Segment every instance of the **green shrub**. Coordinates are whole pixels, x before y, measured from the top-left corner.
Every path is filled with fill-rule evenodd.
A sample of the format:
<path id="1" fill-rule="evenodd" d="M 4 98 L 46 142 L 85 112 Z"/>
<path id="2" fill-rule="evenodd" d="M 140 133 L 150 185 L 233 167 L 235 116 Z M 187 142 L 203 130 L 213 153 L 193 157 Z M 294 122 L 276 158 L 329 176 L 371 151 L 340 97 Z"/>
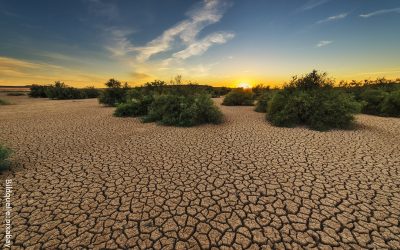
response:
<path id="1" fill-rule="evenodd" d="M 261 94 L 260 93 L 255 109 L 256 112 L 260 112 L 264 113 L 267 112 L 268 102 L 272 99 L 273 95 L 273 94 L 269 92 L 265 92 Z"/>
<path id="2" fill-rule="evenodd" d="M 381 110 L 383 101 L 384 101 L 386 96 L 387 96 L 387 92 L 377 89 L 368 89 L 363 92 L 362 92 L 360 96 L 362 101 L 364 102 L 364 106 L 363 107 L 362 112 L 368 114 L 377 115 L 381 114 Z"/>
<path id="3" fill-rule="evenodd" d="M 59 100 L 74 99 L 97 98 L 99 95 L 99 91 L 93 87 L 88 87 L 81 89 L 76 88 L 68 86 L 64 83 L 57 80 L 54 84 L 50 85 L 32 85 L 30 88 L 29 97 L 42 98 L 57 99 Z"/>
<path id="4" fill-rule="evenodd" d="M 6 100 L 2 99 L 0 99 L 0 105 L 10 105 L 10 102 Z"/>
<path id="5" fill-rule="evenodd" d="M 0 169 L 2 170 L 6 168 L 9 164 L 9 163 L 8 159 L 11 154 L 11 150 L 8 148 L 2 145 L 0 145 Z"/>
<path id="6" fill-rule="evenodd" d="M 7 96 L 25 96 L 25 93 L 21 92 L 11 92 L 7 93 Z"/>
<path id="7" fill-rule="evenodd" d="M 47 98 L 47 91 L 46 91 L 49 86 L 45 85 L 39 85 L 33 84 L 35 85 L 31 85 L 29 94 L 27 94 L 31 97 L 38 98 Z"/>
<path id="8" fill-rule="evenodd" d="M 211 87 L 210 85 L 209 89 L 210 87 L 209 93 L 211 94 L 212 98 L 217 98 L 223 96 L 227 94 L 231 91 L 231 89 L 227 87 Z"/>
<path id="9" fill-rule="evenodd" d="M 107 106 L 115 106 L 121 103 L 125 102 L 126 94 L 129 89 L 129 88 L 126 82 L 124 86 L 120 82 L 114 79 L 111 79 L 105 84 L 107 88 L 101 92 L 100 96 L 99 97 L 99 102 Z"/>
<path id="10" fill-rule="evenodd" d="M 356 102 L 353 97 L 341 91 L 336 90 L 332 88 L 332 84 L 325 74 L 320 74 L 316 71 L 313 72 L 301 78 L 294 77 L 291 83 L 287 84 L 282 91 L 276 93 L 268 104 L 267 111 L 267 120 L 276 126 L 291 127 L 299 125 L 306 125 L 315 130 L 328 130 L 332 128 L 349 128 L 354 118 L 354 114 L 360 111 L 361 107 L 360 103 Z"/>
<path id="11" fill-rule="evenodd" d="M 252 106 L 254 102 L 253 95 L 254 94 L 250 91 L 246 91 L 242 89 L 241 89 L 232 90 L 232 91 L 226 95 L 222 103 L 222 105 L 231 106 Z"/>
<path id="12" fill-rule="evenodd" d="M 67 86 L 64 82 L 57 81 L 52 85 L 48 86 L 45 91 L 47 97 L 51 99 L 65 100 L 68 99 L 82 99 L 86 98 L 86 97 L 85 93 L 80 90 L 79 89 Z"/>
<path id="13" fill-rule="evenodd" d="M 118 104 L 116 109 L 114 113 L 115 116 L 120 117 L 126 117 L 128 116 L 133 117 L 144 116 L 148 114 L 148 111 L 149 107 L 153 101 L 153 96 L 147 95 L 149 96 L 140 97 L 135 99 L 133 98 L 129 100 L 125 103 L 122 103 Z"/>
<path id="14" fill-rule="evenodd" d="M 361 109 L 361 104 L 354 100 L 352 96 L 346 94 L 338 91 L 332 90 L 318 92 L 315 96 L 314 103 L 311 104 L 311 111 L 306 121 L 306 122 L 312 129 L 321 130 L 327 130 L 331 128 L 350 128 L 353 122 L 354 118 L 354 114 L 359 113 Z"/>
<path id="15" fill-rule="evenodd" d="M 209 95 L 205 94 L 189 95 L 167 94 L 156 95 L 149 109 L 148 115 L 144 119 L 145 122 L 158 122 L 164 125 L 184 126 L 185 127 L 197 125 L 199 124 L 210 123 L 219 124 L 222 120 L 222 114 L 214 104 Z"/>
<path id="16" fill-rule="evenodd" d="M 87 87 L 80 90 L 82 92 L 82 96 L 84 96 L 86 98 L 98 98 L 100 94 L 100 91 L 92 86 L 91 87 Z"/>
<path id="17" fill-rule="evenodd" d="M 265 86 L 261 84 L 259 84 L 257 85 L 252 88 L 252 92 L 253 92 L 255 98 L 258 99 L 265 93 L 266 93 L 271 91 L 271 87 L 269 86 Z"/>
<path id="18" fill-rule="evenodd" d="M 386 115 L 389 116 L 400 117 L 400 90 L 398 90 L 390 93 L 386 96 L 381 106 L 381 113 Z"/>

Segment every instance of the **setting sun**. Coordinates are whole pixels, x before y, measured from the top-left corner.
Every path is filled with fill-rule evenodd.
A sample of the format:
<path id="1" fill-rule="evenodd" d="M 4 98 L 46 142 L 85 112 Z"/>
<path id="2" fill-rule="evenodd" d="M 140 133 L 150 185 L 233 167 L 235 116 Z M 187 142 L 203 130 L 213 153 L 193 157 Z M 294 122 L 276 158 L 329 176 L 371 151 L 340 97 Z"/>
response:
<path id="1" fill-rule="evenodd" d="M 249 89 L 252 87 L 251 84 L 244 82 L 242 82 L 237 85 L 238 88 Z"/>

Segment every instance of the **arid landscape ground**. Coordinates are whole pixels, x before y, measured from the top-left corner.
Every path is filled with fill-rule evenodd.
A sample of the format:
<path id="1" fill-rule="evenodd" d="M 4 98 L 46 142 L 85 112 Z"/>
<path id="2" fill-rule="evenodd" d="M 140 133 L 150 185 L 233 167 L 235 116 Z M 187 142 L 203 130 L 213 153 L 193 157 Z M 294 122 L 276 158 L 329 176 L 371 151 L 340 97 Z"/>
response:
<path id="1" fill-rule="evenodd" d="M 225 122 L 220 125 L 206 125 L 190 128 L 169 127 L 142 123 L 137 118 L 117 118 L 112 115 L 114 108 L 101 107 L 96 99 L 59 101 L 0 95 L 14 104 L 0 107 L 0 140 L 14 150 L 12 171 L 1 174 L 2 183 L 7 178 L 13 179 L 12 212 L 13 249 L 77 249 L 82 248 L 105 249 L 162 249 L 208 249 L 214 247 L 221 249 L 281 249 L 286 248 L 357 249 L 400 249 L 400 119 L 361 115 L 357 115 L 357 127 L 353 130 L 318 132 L 303 128 L 277 128 L 267 123 L 263 114 L 254 112 L 252 107 L 220 107 L 225 117 Z"/>

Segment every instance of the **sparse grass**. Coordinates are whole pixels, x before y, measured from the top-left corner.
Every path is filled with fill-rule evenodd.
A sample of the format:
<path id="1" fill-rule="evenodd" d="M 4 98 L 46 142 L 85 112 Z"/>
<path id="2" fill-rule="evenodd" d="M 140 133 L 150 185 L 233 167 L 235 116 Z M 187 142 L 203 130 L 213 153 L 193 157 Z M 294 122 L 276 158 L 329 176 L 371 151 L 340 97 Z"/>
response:
<path id="1" fill-rule="evenodd" d="M 333 83 L 327 78 L 325 73 L 319 74 L 316 70 L 311 73 L 301 78 L 294 77 L 292 81 L 285 86 L 283 90 L 275 94 L 271 101 L 268 103 L 267 114 L 267 118 L 273 125 L 285 127 L 291 127 L 299 125 L 308 125 L 311 129 L 323 131 L 335 128 L 343 129 L 351 127 L 354 118 L 354 114 L 360 111 L 361 105 L 353 99 L 353 97 L 340 91 L 333 89 Z"/>
<path id="2" fill-rule="evenodd" d="M 9 162 L 8 159 L 11 154 L 11 150 L 8 148 L 0 144 L 0 170 L 4 170 L 5 169 L 9 166 Z"/>
<path id="3" fill-rule="evenodd" d="M 12 104 L 8 101 L 3 99 L 0 99 L 0 105 L 9 105 Z"/>
<path id="4" fill-rule="evenodd" d="M 232 91 L 226 95 L 222 103 L 222 105 L 229 106 L 252 106 L 254 103 L 254 98 L 253 93 L 249 90 L 237 89 Z"/>

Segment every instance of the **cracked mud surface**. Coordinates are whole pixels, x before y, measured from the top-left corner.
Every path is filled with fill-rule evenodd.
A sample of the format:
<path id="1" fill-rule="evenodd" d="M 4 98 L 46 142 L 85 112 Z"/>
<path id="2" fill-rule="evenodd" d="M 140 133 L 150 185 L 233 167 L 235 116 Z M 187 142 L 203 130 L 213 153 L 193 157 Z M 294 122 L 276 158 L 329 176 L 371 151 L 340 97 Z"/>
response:
<path id="1" fill-rule="evenodd" d="M 13 161 L 20 163 L 12 171 L 1 175 L 2 186 L 7 176 L 13 179 L 13 203 L 12 230 L 14 248 L 49 249 L 106 248 L 111 249 L 131 248 L 142 249 L 210 249 L 282 249 L 286 248 L 357 249 L 400 249 L 400 119 L 357 115 L 357 130 L 350 131 L 315 132 L 302 128 L 287 129 L 273 127 L 264 121 L 264 115 L 252 111 L 252 107 L 221 107 L 226 119 L 223 125 L 209 125 L 192 128 L 178 128 L 144 124 L 133 118 L 117 118 L 112 116 L 113 109 L 101 107 L 96 100 L 58 101 L 31 99 L 24 97 L 8 97 L 15 105 L 0 107 L 0 139 L 14 149 Z"/>

